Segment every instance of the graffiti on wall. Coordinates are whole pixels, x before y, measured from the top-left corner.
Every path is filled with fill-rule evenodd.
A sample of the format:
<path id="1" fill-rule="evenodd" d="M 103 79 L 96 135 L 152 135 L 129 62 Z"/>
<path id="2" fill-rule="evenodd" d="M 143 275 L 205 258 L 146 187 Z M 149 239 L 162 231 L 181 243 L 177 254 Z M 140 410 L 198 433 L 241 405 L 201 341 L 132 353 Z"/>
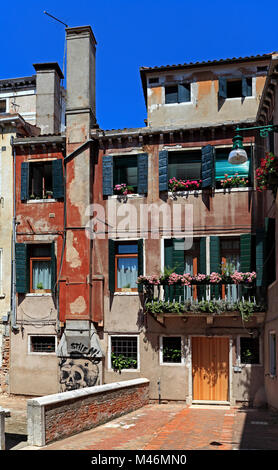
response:
<path id="1" fill-rule="evenodd" d="M 60 391 L 62 392 L 80 389 L 81 388 L 94 386 L 100 384 L 100 375 L 99 364 L 101 360 L 98 349 L 93 347 L 88 348 L 80 342 L 71 342 L 69 350 L 69 357 L 61 357 L 59 362 L 60 378 Z"/>

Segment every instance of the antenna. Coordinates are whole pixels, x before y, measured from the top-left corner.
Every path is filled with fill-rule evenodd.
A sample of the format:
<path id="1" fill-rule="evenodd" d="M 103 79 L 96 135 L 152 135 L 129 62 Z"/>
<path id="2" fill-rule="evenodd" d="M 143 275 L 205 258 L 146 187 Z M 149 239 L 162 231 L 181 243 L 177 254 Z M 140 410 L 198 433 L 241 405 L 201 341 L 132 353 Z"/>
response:
<path id="1" fill-rule="evenodd" d="M 62 21 L 52 15 L 46 11 L 42 12 L 47 15 L 53 19 L 64 25 L 66 27 L 68 27 L 68 25 Z M 66 38 L 65 40 L 64 51 L 63 64 L 63 68 L 62 72 L 64 76 L 65 62 L 66 46 Z"/>

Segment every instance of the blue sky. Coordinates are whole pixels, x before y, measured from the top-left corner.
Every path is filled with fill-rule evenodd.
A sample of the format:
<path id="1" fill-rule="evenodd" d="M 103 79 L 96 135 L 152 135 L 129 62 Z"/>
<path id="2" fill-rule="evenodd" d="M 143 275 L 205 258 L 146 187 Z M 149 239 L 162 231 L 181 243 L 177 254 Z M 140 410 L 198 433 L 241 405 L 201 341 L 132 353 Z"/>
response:
<path id="1" fill-rule="evenodd" d="M 278 50 L 278 25 L 277 21 L 278 5 L 277 0 L 270 0 L 265 4 L 256 0 L 235 0 L 228 2 L 217 0 L 167 0 L 61 0 L 33 0 L 23 1 L 15 0 L 11 2 L 2 2 L 0 18 L 1 42 L 1 55 L 0 78 L 8 78 L 32 75 L 34 71 L 32 63 L 57 61 L 62 69 L 65 38 L 64 27 L 44 14 L 44 9 L 70 26 L 91 25 L 97 41 L 96 84 L 97 118 L 99 125 L 104 129 L 144 126 L 146 112 L 139 72 L 141 66 L 163 65 L 262 54 Z"/>

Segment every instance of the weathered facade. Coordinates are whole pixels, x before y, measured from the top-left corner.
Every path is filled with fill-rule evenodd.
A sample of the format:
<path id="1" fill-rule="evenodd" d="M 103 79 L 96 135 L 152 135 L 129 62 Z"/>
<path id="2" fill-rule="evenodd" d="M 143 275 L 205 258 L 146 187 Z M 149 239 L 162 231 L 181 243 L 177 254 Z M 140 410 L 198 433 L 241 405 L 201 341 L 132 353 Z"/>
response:
<path id="1" fill-rule="evenodd" d="M 264 358 L 265 380 L 265 392 L 268 405 L 278 410 L 278 392 L 277 375 L 278 353 L 277 341 L 278 329 L 277 304 L 277 297 L 278 293 L 277 286 L 277 274 L 278 270 L 277 259 L 278 248 L 277 243 L 278 239 L 277 232 L 277 193 L 273 193 L 269 190 L 264 191 L 264 213 L 273 219 L 271 240 L 265 241 L 270 243 L 270 248 L 271 252 L 270 259 L 273 260 L 275 275 L 273 281 L 267 289 L 268 307 L 266 314 L 264 332 Z M 273 54 L 269 69 L 258 112 L 257 117 L 258 124 L 262 126 L 271 124 L 278 126 L 278 89 L 277 85 L 278 71 L 278 54 Z M 278 150 L 278 136 L 277 132 L 278 128 L 276 126 L 276 131 L 269 134 L 268 138 L 261 139 L 260 143 L 261 147 L 264 152 L 272 152 L 277 158 Z M 262 150 L 259 156 L 264 156 Z"/>
<path id="2" fill-rule="evenodd" d="M 249 158 L 245 164 L 234 166 L 227 162 L 236 125 L 247 127 L 254 125 L 271 55 L 166 67 L 142 68 L 141 74 L 148 115 L 147 126 L 134 129 L 100 130 L 96 120 L 94 83 L 96 42 L 90 26 L 67 28 L 67 82 L 66 131 L 64 136 L 49 136 L 15 140 L 17 159 L 17 264 L 17 328 L 12 332 L 13 392 L 37 395 L 142 377 L 150 379 L 150 399 L 155 400 L 180 400 L 188 403 L 211 402 L 234 404 L 238 402 L 256 403 L 263 394 L 264 381 L 263 324 L 265 315 L 263 284 L 263 254 L 260 248 L 262 230 L 265 226 L 263 199 L 254 189 L 254 174 L 257 150 L 254 130 L 247 131 L 242 142 Z M 36 201 L 31 196 L 36 175 L 35 164 L 48 164 L 46 176 L 52 174 L 52 190 L 60 188 L 60 197 Z M 254 271 L 257 275 L 255 282 L 231 281 L 215 285 L 212 278 L 231 275 L 235 271 L 251 278 Z M 173 271 L 178 276 L 187 275 L 203 281 L 173 285 L 168 282 Z M 148 285 L 149 279 L 156 280 L 163 274 L 165 283 Z M 228 187 L 236 172 L 239 176 L 237 187 Z M 56 161 L 56 173 L 51 172 L 49 163 Z M 136 283 L 139 276 L 144 276 L 144 285 Z M 41 326 L 40 334 L 34 334 L 34 326 Z"/>

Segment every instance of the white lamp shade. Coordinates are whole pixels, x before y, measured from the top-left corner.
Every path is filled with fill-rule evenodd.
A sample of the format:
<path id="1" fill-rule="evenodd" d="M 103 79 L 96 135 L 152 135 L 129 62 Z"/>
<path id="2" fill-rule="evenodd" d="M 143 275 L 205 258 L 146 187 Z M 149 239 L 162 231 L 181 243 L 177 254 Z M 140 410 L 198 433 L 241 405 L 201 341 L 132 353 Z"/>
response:
<path id="1" fill-rule="evenodd" d="M 228 162 L 232 164 L 236 164 L 236 165 L 245 163 L 248 159 L 246 151 L 243 149 L 237 148 L 239 149 L 233 149 L 230 153 L 228 158 Z"/>

